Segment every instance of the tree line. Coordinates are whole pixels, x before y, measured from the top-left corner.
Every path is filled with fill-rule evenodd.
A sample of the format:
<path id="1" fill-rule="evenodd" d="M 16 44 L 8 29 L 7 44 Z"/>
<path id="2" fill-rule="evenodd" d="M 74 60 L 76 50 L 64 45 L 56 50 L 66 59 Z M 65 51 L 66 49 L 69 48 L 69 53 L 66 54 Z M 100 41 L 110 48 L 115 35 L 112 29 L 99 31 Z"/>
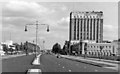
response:
<path id="1" fill-rule="evenodd" d="M 69 42 L 67 41 L 65 41 L 65 43 L 62 49 L 61 46 L 59 43 L 55 43 L 52 48 L 52 52 L 56 54 L 58 54 L 67 55 L 69 52 L 68 47 L 69 49 Z"/>

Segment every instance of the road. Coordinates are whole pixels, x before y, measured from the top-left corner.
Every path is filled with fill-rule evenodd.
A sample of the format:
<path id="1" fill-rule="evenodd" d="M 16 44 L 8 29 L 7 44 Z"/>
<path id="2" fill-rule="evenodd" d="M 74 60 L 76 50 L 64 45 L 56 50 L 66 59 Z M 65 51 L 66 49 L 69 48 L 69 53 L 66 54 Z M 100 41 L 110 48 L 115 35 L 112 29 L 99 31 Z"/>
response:
<path id="1" fill-rule="evenodd" d="M 31 65 L 32 60 L 34 57 L 33 55 L 27 56 L 16 58 L 14 58 L 3 60 L 3 72 L 9 72 L 7 71 L 12 72 L 24 72 L 24 74 L 25 74 L 25 72 L 29 69 L 42 69 L 40 70 L 44 73 L 43 74 L 46 72 L 49 74 L 49 72 L 109 72 L 113 73 L 111 72 L 116 72 L 115 70 L 104 68 L 88 64 L 80 62 L 70 60 L 63 58 L 56 58 L 56 56 L 47 54 L 43 54 L 42 56 L 41 54 L 40 61 L 40 65 L 38 66 Z"/>
<path id="2" fill-rule="evenodd" d="M 42 55 L 40 60 L 41 64 L 40 67 L 43 73 L 44 72 L 117 72 L 114 70 L 108 69 L 96 66 L 88 64 L 75 61 L 70 60 L 63 58 L 59 58 L 61 59 L 54 57 L 56 56 L 50 55 Z"/>
<path id="3" fill-rule="evenodd" d="M 33 67 L 33 65 L 31 65 L 32 62 L 35 57 L 35 55 L 29 55 L 27 56 L 23 56 L 6 59 L 3 59 L 2 62 L 2 70 L 3 74 L 6 74 L 3 72 L 9 72 L 7 73 L 14 72 L 12 73 L 17 72 L 23 72 L 23 74 L 28 70 L 28 69 Z"/>

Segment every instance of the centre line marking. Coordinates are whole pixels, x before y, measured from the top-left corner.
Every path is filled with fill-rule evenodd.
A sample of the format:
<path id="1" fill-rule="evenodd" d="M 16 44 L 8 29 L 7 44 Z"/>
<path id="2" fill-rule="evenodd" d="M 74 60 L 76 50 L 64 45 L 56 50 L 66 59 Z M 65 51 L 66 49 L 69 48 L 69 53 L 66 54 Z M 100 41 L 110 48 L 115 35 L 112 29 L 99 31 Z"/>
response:
<path id="1" fill-rule="evenodd" d="M 71 70 L 68 71 L 71 72 Z"/>
<path id="2" fill-rule="evenodd" d="M 40 74 L 42 72 L 41 69 L 28 69 L 27 74 Z"/>
<path id="3" fill-rule="evenodd" d="M 40 58 L 41 54 L 39 54 L 34 60 L 32 63 L 34 65 L 40 65 Z"/>

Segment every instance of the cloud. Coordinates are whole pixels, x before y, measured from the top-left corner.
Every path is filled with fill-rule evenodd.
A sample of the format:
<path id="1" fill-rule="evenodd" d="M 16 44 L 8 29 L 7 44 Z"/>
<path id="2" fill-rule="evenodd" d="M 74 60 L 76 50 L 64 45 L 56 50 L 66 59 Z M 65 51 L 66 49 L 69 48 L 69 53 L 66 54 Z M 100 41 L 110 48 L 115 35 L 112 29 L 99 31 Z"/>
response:
<path id="1" fill-rule="evenodd" d="M 14 32 L 18 32 L 18 30 L 19 28 L 13 25 L 10 24 L 6 27 L 3 26 L 2 29 L 2 31 L 8 31 L 11 32 L 9 31 Z"/>
<path id="2" fill-rule="evenodd" d="M 116 24 L 116 26 L 114 25 L 110 25 L 104 24 L 103 27 L 103 33 L 104 39 L 108 39 L 111 40 L 119 38 L 118 37 L 118 28 Z"/>
<path id="3" fill-rule="evenodd" d="M 56 26 L 62 29 L 68 29 L 69 23 L 69 17 L 65 17 L 61 18 L 61 19 L 57 21 L 58 26 Z"/>
<path id="4" fill-rule="evenodd" d="M 65 23 L 63 22 L 69 23 L 69 17 L 65 17 L 61 18 L 58 22 L 59 23 Z"/>
<path id="5" fill-rule="evenodd" d="M 31 2 L 19 1 L 11 1 L 5 4 L 5 9 L 4 7 L 3 12 L 6 12 L 2 14 L 4 15 L 3 16 L 17 17 L 21 16 L 20 17 L 24 16 L 22 17 L 40 17 L 40 16 L 49 14 L 53 12 L 55 10 L 52 10 L 52 11 L 45 7 L 35 2 Z"/>
<path id="6" fill-rule="evenodd" d="M 108 25 L 104 24 L 103 27 L 103 28 L 105 32 L 108 31 L 115 32 L 113 31 L 117 32 L 118 30 L 118 26 L 116 25 Z"/>
<path id="7" fill-rule="evenodd" d="M 62 12 L 63 11 L 67 10 L 67 7 L 63 6 L 61 8 Z"/>

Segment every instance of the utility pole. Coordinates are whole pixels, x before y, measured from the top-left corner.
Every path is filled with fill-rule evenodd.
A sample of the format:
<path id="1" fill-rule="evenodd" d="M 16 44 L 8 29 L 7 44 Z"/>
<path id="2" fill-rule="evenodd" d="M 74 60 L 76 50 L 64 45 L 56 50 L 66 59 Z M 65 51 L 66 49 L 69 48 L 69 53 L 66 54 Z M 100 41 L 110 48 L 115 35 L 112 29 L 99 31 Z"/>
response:
<path id="1" fill-rule="evenodd" d="M 37 20 L 35 24 L 29 24 L 25 25 L 25 31 L 27 31 L 27 25 L 35 25 L 36 27 L 36 47 L 35 52 L 35 56 L 37 56 L 37 45 L 38 47 L 37 42 L 38 38 L 37 40 L 38 36 L 38 25 L 47 25 L 47 32 L 49 32 L 49 25 L 45 24 L 39 24 Z"/>

